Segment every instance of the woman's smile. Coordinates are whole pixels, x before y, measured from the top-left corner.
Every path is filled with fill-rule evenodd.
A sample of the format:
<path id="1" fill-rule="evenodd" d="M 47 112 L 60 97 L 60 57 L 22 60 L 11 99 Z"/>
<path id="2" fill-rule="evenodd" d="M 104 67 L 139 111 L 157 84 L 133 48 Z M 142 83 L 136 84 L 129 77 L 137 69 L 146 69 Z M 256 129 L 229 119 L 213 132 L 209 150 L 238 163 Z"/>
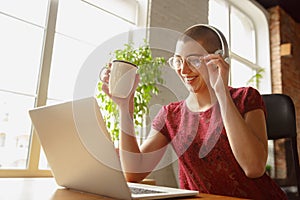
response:
<path id="1" fill-rule="evenodd" d="M 189 76 L 187 77 L 183 77 L 185 83 L 190 84 L 192 84 L 195 79 L 198 77 L 196 76 Z"/>

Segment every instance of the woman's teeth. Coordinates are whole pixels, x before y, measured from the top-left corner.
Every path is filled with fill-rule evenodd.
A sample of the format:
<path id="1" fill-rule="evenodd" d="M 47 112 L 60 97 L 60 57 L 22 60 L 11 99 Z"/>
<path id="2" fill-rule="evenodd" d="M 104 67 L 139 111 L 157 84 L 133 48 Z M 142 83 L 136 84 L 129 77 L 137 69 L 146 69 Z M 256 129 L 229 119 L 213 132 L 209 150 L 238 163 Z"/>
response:
<path id="1" fill-rule="evenodd" d="M 189 77 L 185 78 L 185 81 L 191 81 L 195 78 L 194 77 L 190 77 L 188 78 Z"/>

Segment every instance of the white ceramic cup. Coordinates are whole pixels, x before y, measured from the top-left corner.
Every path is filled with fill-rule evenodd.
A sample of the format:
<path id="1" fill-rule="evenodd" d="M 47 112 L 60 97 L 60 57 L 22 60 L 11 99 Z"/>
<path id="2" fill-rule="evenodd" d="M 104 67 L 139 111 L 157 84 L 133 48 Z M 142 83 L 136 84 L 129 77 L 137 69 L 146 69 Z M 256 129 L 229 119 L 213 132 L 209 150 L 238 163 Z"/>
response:
<path id="1" fill-rule="evenodd" d="M 132 90 L 135 79 L 136 74 L 138 67 L 135 65 L 129 62 L 121 60 L 114 60 L 112 63 L 109 81 L 109 91 L 111 95 L 116 97 L 125 98 L 129 95 L 130 91 Z"/>

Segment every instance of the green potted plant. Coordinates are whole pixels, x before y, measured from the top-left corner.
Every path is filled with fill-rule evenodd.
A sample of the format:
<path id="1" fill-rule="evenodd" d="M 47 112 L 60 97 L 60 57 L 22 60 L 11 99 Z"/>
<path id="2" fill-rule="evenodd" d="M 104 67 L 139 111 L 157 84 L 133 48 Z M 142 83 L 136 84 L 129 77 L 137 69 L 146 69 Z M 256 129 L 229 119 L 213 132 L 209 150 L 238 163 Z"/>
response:
<path id="1" fill-rule="evenodd" d="M 261 69 L 258 69 L 254 75 L 250 77 L 251 78 L 247 81 L 247 85 L 252 85 L 257 88 L 259 88 L 260 83 L 262 78 L 263 78 L 263 75 L 265 71 L 263 68 L 259 68 Z"/>
<path id="2" fill-rule="evenodd" d="M 138 128 L 143 126 L 145 117 L 149 111 L 148 105 L 153 95 L 157 95 L 159 93 L 158 84 L 162 84 L 164 82 L 162 76 L 162 68 L 166 62 L 165 57 L 153 57 L 151 49 L 148 43 L 145 41 L 143 45 L 139 46 L 138 48 L 134 48 L 134 44 L 132 43 L 125 44 L 123 49 L 118 49 L 113 52 L 114 59 L 123 60 L 133 63 L 138 66 L 138 73 L 140 76 L 140 82 L 136 90 L 134 98 L 135 107 L 134 114 L 134 122 L 136 130 L 136 133 L 138 133 Z M 115 141 L 119 139 L 119 113 L 116 105 L 102 90 L 102 84 L 101 80 L 98 84 L 98 90 L 99 92 L 97 96 L 100 100 L 102 102 L 100 106 L 101 111 L 104 113 L 104 120 L 113 140 Z"/>

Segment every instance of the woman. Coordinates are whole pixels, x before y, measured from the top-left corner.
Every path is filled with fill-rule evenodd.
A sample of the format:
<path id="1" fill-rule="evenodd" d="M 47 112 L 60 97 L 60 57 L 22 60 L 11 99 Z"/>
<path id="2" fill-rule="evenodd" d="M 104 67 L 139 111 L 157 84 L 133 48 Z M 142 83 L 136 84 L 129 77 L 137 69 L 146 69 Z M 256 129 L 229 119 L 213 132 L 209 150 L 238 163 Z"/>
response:
<path id="1" fill-rule="evenodd" d="M 120 124 L 121 128 L 120 141 L 120 150 L 121 160 L 128 181 L 139 182 L 151 172 L 162 157 L 169 142 L 179 157 L 179 179 L 181 188 L 197 190 L 204 193 L 208 193 L 255 199 L 287 199 L 283 191 L 265 173 L 265 167 L 268 154 L 264 104 L 258 91 L 250 87 L 240 88 L 228 87 L 229 65 L 226 61 L 228 54 L 227 44 L 222 34 L 216 29 L 210 26 L 198 24 L 187 29 L 177 42 L 175 54 L 169 60 L 170 66 L 174 69 L 189 91 L 188 97 L 183 101 L 175 102 L 163 107 L 153 121 L 150 135 L 140 148 L 136 141 L 132 119 L 134 106 L 133 99 L 134 91 L 126 98 L 122 99 L 110 96 L 108 89 L 109 69 L 103 79 L 105 83 L 102 89 L 118 104 L 120 111 Z M 135 86 L 137 86 L 139 78 L 137 75 Z"/>

